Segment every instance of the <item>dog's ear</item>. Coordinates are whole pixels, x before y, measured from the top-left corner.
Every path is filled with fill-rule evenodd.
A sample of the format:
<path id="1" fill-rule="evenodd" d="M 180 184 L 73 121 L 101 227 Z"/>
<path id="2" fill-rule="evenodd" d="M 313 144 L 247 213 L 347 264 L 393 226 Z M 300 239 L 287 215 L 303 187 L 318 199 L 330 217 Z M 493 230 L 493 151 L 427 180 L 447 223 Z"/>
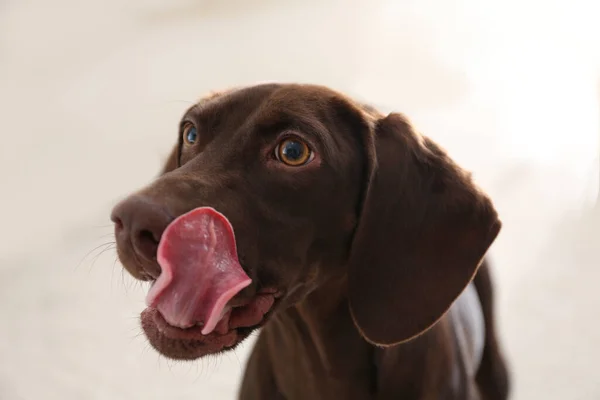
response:
<path id="1" fill-rule="evenodd" d="M 164 174 L 174 170 L 178 167 L 179 153 L 179 147 L 177 144 L 171 151 L 161 171 L 160 175 L 164 175 Z"/>
<path id="2" fill-rule="evenodd" d="M 411 126 L 400 114 L 391 114 L 378 120 L 365 140 L 368 172 L 360 218 L 351 248 L 348 270 L 349 299 L 352 316 L 357 327 L 366 340 L 381 346 L 393 345 L 410 339 L 426 331 L 440 319 L 473 278 L 486 252 L 500 231 L 501 223 L 491 202 L 472 182 L 470 175 L 457 166 L 435 143 L 413 131 Z"/>

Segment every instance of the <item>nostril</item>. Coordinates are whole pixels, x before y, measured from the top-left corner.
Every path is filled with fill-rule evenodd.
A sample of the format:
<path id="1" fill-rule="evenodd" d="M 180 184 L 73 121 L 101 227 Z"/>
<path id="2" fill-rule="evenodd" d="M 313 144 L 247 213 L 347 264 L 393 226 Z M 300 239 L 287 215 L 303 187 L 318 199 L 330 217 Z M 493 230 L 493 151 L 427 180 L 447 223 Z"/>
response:
<path id="1" fill-rule="evenodd" d="M 140 231 L 140 238 L 142 241 L 146 241 L 151 242 L 157 245 L 158 245 L 159 241 L 158 237 L 157 239 L 155 234 L 149 230 L 144 229 Z"/>
<path id="2" fill-rule="evenodd" d="M 115 229 L 117 232 L 122 230 L 124 227 L 123 223 L 121 219 L 117 217 L 113 217 L 112 219 L 115 226 Z"/>
<path id="3" fill-rule="evenodd" d="M 159 238 L 156 238 L 156 234 L 151 231 L 146 229 L 143 229 L 139 231 L 136 239 L 135 244 L 139 253 L 149 260 L 155 260 L 156 258 L 159 241 Z"/>
<path id="4" fill-rule="evenodd" d="M 122 253 L 132 257 L 131 263 L 138 272 L 138 275 L 155 279 L 160 275 L 161 269 L 157 262 L 157 253 L 160 239 L 164 230 L 173 219 L 163 205 L 150 198 L 136 194 L 119 203 L 113 210 L 111 219 L 115 225 L 115 236 Z"/>

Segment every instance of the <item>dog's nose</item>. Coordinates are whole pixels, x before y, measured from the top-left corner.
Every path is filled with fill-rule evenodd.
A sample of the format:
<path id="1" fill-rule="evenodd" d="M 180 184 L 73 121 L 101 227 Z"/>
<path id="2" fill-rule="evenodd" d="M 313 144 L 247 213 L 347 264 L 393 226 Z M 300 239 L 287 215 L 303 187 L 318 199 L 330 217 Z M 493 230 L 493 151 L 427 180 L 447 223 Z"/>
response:
<path id="1" fill-rule="evenodd" d="M 160 239 L 165 229 L 173 219 L 164 208 L 150 199 L 141 195 L 133 195 L 115 206 L 111 214 L 111 219 L 115 225 L 115 234 L 117 245 L 122 249 L 132 248 L 138 259 L 143 262 L 139 267 L 143 269 L 142 275 L 156 279 L 160 273 L 160 268 L 156 261 L 157 250 Z"/>

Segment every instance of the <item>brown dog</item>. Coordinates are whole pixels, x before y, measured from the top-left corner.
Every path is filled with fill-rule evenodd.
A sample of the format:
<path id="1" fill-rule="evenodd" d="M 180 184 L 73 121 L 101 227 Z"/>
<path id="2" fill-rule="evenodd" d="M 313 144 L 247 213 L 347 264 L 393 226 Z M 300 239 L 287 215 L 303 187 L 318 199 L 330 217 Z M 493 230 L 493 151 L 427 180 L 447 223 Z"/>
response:
<path id="1" fill-rule="evenodd" d="M 490 200 L 472 182 L 469 174 L 458 167 L 435 142 L 415 132 L 406 119 L 396 113 L 385 116 L 327 88 L 312 85 L 266 84 L 213 95 L 188 109 L 181 122 L 177 142 L 159 179 L 129 197 L 112 210 L 119 256 L 125 268 L 136 278 L 156 281 L 149 307 L 142 315 L 142 325 L 151 344 L 162 354 L 173 359 L 192 359 L 233 348 L 259 327 L 263 327 L 248 364 L 240 394 L 241 399 L 507 399 L 509 388 L 508 375 L 495 333 L 492 284 L 484 257 L 502 227 Z M 176 261 L 156 262 L 160 240 L 175 218 L 184 215 L 185 220 L 205 224 L 188 232 L 204 238 L 205 261 L 183 257 L 196 241 L 176 232 L 163 251 Z M 250 278 L 230 291 L 227 281 L 236 257 L 240 266 L 235 272 Z M 186 213 L 199 208 L 203 223 Z M 224 305 L 227 293 L 236 294 Z M 232 226 L 236 238 L 228 236 Z"/>

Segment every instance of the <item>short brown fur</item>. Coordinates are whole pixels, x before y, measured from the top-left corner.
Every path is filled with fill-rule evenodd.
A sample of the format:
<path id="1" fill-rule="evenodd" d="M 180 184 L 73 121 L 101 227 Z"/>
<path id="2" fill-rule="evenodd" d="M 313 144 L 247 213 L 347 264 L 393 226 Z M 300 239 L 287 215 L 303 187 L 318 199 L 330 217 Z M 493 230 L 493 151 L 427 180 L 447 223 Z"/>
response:
<path id="1" fill-rule="evenodd" d="M 239 399 L 408 399 L 476 399 L 503 400 L 508 397 L 509 379 L 494 327 L 493 288 L 485 255 L 502 226 L 490 199 L 474 185 L 470 175 L 457 166 L 437 144 L 416 132 L 405 118 L 398 114 L 383 115 L 325 87 L 311 85 L 265 84 L 211 95 L 186 111 L 181 124 L 194 123 L 200 136 L 195 146 L 182 146 L 181 132 L 159 178 L 118 205 L 112 215 L 130 233 L 118 235 L 118 252 L 125 268 L 138 279 L 155 279 L 161 271 L 155 259 L 156 243 L 130 234 L 142 228 L 153 233 L 157 242 L 166 225 L 175 217 L 199 206 L 212 206 L 226 215 L 235 229 L 240 262 L 254 283 L 237 296 L 248 299 L 263 287 L 277 287 L 284 295 L 260 326 L 240 332 L 240 342 L 255 328 L 263 327 L 248 363 L 240 390 Z M 446 313 L 472 280 L 479 296 L 485 320 L 485 345 L 476 376 L 466 373 L 470 360 L 461 359 L 454 336 L 456 331 Z M 305 139 L 318 155 L 313 163 L 297 168 L 283 167 L 271 154 L 283 132 L 291 132 Z M 166 357 L 190 360 L 201 355 L 191 344 L 166 338 L 150 327 L 145 327 L 150 343 Z M 458 377 L 458 385 L 451 382 L 451 376 Z"/>

